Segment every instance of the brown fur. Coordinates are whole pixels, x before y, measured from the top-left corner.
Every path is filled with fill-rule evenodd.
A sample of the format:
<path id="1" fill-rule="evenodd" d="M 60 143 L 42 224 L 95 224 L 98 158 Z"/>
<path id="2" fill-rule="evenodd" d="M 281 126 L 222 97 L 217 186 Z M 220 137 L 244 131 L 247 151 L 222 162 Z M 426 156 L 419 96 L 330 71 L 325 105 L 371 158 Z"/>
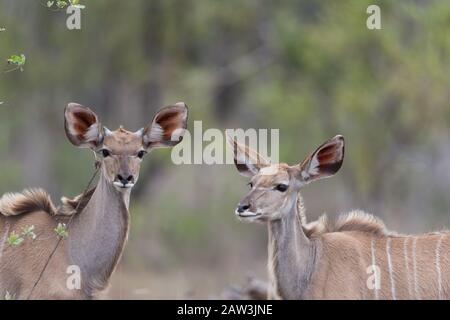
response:
<path id="1" fill-rule="evenodd" d="M 448 232 L 436 233 L 430 233 L 419 235 L 382 235 L 365 231 L 343 231 L 339 232 L 326 233 L 316 239 L 316 243 L 320 248 L 320 257 L 317 261 L 310 284 L 304 298 L 311 299 L 450 299 L 450 275 L 447 270 L 450 265 L 450 241 Z M 368 269 L 373 263 L 380 269 L 380 286 L 379 290 L 371 289 L 367 286 L 368 279 L 373 275 Z M 440 237 L 442 237 L 440 251 L 440 269 L 436 263 L 437 256 L 436 249 Z M 441 273 L 441 290 L 439 290 L 439 269 Z M 413 241 L 417 241 L 414 250 Z M 375 255 L 372 256 L 372 244 Z"/>
<path id="2" fill-rule="evenodd" d="M 364 232 L 376 236 L 385 236 L 393 234 L 393 233 L 387 230 L 383 222 L 378 218 L 372 215 L 359 210 L 355 210 L 348 213 L 340 215 L 335 223 L 331 223 L 326 215 L 322 215 L 319 219 L 304 226 L 305 233 L 308 238 L 316 238 L 326 233 L 352 231 Z"/>
<path id="3" fill-rule="evenodd" d="M 31 212 L 40 211 L 44 212 L 52 216 L 62 215 L 63 216 L 69 216 L 76 213 L 77 206 L 78 208 L 78 212 L 82 210 L 86 206 L 95 190 L 95 188 L 90 189 L 83 198 L 82 194 L 77 196 L 72 199 L 65 197 L 61 199 L 62 204 L 60 207 L 56 207 L 52 201 L 51 196 L 45 191 L 41 189 L 26 189 L 20 193 L 8 193 L 3 195 L 0 199 L 0 213 L 4 216 L 16 216 L 26 214 Z"/>
<path id="4" fill-rule="evenodd" d="M 62 197 L 61 199 L 62 205 L 58 210 L 58 214 L 63 215 L 69 216 L 78 212 L 81 212 L 85 207 L 91 198 L 96 189 L 95 187 L 86 192 L 86 193 L 85 197 L 81 194 L 77 196 L 72 199 L 66 197 Z"/>
<path id="5" fill-rule="evenodd" d="M 15 216 L 31 212 L 38 211 L 43 211 L 51 215 L 56 215 L 58 211 L 54 205 L 48 193 L 41 189 L 27 189 L 20 193 L 8 193 L 4 195 L 0 198 L 0 213 L 5 216 Z"/>

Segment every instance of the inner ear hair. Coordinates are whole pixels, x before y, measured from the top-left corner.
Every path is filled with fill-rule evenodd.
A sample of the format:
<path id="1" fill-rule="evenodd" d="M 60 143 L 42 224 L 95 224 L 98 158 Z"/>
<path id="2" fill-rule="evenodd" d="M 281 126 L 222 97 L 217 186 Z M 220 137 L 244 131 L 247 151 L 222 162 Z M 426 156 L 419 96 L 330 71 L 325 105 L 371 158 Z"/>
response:
<path id="1" fill-rule="evenodd" d="M 330 176 L 336 173 L 341 167 L 343 162 L 345 146 L 343 136 L 339 135 L 328 140 L 307 157 L 299 166 L 301 173 L 301 177 L 306 181 Z"/>
<path id="2" fill-rule="evenodd" d="M 152 147 L 169 147 L 177 145 L 183 138 L 184 131 L 187 127 L 188 109 L 186 103 L 181 102 L 160 109 L 154 117 L 151 123 L 143 132 L 143 141 L 147 148 Z M 176 140 L 172 140 L 173 138 L 177 138 Z"/>
<path id="3" fill-rule="evenodd" d="M 64 113 L 66 134 L 70 142 L 76 146 L 81 147 L 85 147 L 96 148 L 102 139 L 102 127 L 96 114 L 89 108 L 76 103 L 69 103 L 65 109 Z"/>

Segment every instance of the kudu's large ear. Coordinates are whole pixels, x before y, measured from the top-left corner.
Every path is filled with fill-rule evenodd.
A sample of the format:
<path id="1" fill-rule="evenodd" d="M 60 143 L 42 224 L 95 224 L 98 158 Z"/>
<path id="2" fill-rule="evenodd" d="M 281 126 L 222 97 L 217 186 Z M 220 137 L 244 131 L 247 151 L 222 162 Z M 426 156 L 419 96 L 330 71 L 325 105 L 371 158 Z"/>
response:
<path id="1" fill-rule="evenodd" d="M 232 149 L 234 158 L 234 162 L 238 171 L 242 175 L 247 177 L 251 177 L 257 174 L 261 169 L 270 165 L 269 161 L 257 152 L 249 147 L 238 142 L 236 137 L 227 134 L 227 141 Z"/>
<path id="2" fill-rule="evenodd" d="M 337 135 L 324 143 L 315 151 L 304 160 L 299 166 L 301 178 L 303 181 L 308 182 L 315 180 L 332 176 L 341 168 L 343 162 L 345 145 L 343 136 Z"/>
<path id="3" fill-rule="evenodd" d="M 149 126 L 143 131 L 143 139 L 144 145 L 148 148 L 167 147 L 171 147 L 176 145 L 182 141 L 185 130 L 187 127 L 188 109 L 186 104 L 182 102 L 175 103 L 176 104 L 162 108 L 155 116 Z"/>
<path id="4" fill-rule="evenodd" d="M 69 103 L 64 112 L 65 118 L 65 131 L 68 138 L 71 143 L 78 147 L 87 148 L 95 148 L 102 142 L 102 132 L 103 130 L 96 114 L 91 110 L 89 108 L 76 103 Z"/>

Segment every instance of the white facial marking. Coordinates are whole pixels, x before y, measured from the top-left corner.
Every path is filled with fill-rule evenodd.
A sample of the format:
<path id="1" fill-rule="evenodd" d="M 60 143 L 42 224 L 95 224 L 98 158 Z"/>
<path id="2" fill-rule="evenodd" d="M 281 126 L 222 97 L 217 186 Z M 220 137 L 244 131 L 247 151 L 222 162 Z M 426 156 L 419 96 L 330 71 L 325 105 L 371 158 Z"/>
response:
<path id="1" fill-rule="evenodd" d="M 279 171 L 279 167 L 276 165 L 270 165 L 272 166 L 263 167 L 259 172 L 260 175 L 276 175 Z"/>
<path id="2" fill-rule="evenodd" d="M 235 211 L 235 214 L 241 217 L 252 217 L 259 216 L 260 214 L 253 212 L 250 211 L 238 212 L 237 208 Z"/>
<path id="3" fill-rule="evenodd" d="M 116 188 L 120 190 L 129 189 L 133 187 L 134 185 L 134 183 L 128 183 L 124 185 L 123 183 L 116 181 L 114 182 L 113 183 L 113 184 Z"/>

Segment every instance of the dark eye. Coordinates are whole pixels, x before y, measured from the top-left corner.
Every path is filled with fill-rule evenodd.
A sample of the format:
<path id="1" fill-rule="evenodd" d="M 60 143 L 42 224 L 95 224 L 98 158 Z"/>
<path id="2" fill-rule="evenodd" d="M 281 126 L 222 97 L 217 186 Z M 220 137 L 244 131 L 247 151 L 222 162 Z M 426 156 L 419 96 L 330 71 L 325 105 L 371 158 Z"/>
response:
<path id="1" fill-rule="evenodd" d="M 138 152 L 137 157 L 141 159 L 145 156 L 147 152 L 144 150 L 142 150 Z"/>
<path id="2" fill-rule="evenodd" d="M 109 156 L 110 156 L 110 152 L 106 149 L 102 149 L 101 152 L 104 158 L 105 156 L 105 158 Z"/>
<path id="3" fill-rule="evenodd" d="M 282 184 L 278 184 L 275 188 L 277 191 L 284 192 L 288 189 L 288 185 Z"/>
<path id="4" fill-rule="evenodd" d="M 253 188 L 253 183 L 249 182 L 247 185 L 251 188 Z"/>

